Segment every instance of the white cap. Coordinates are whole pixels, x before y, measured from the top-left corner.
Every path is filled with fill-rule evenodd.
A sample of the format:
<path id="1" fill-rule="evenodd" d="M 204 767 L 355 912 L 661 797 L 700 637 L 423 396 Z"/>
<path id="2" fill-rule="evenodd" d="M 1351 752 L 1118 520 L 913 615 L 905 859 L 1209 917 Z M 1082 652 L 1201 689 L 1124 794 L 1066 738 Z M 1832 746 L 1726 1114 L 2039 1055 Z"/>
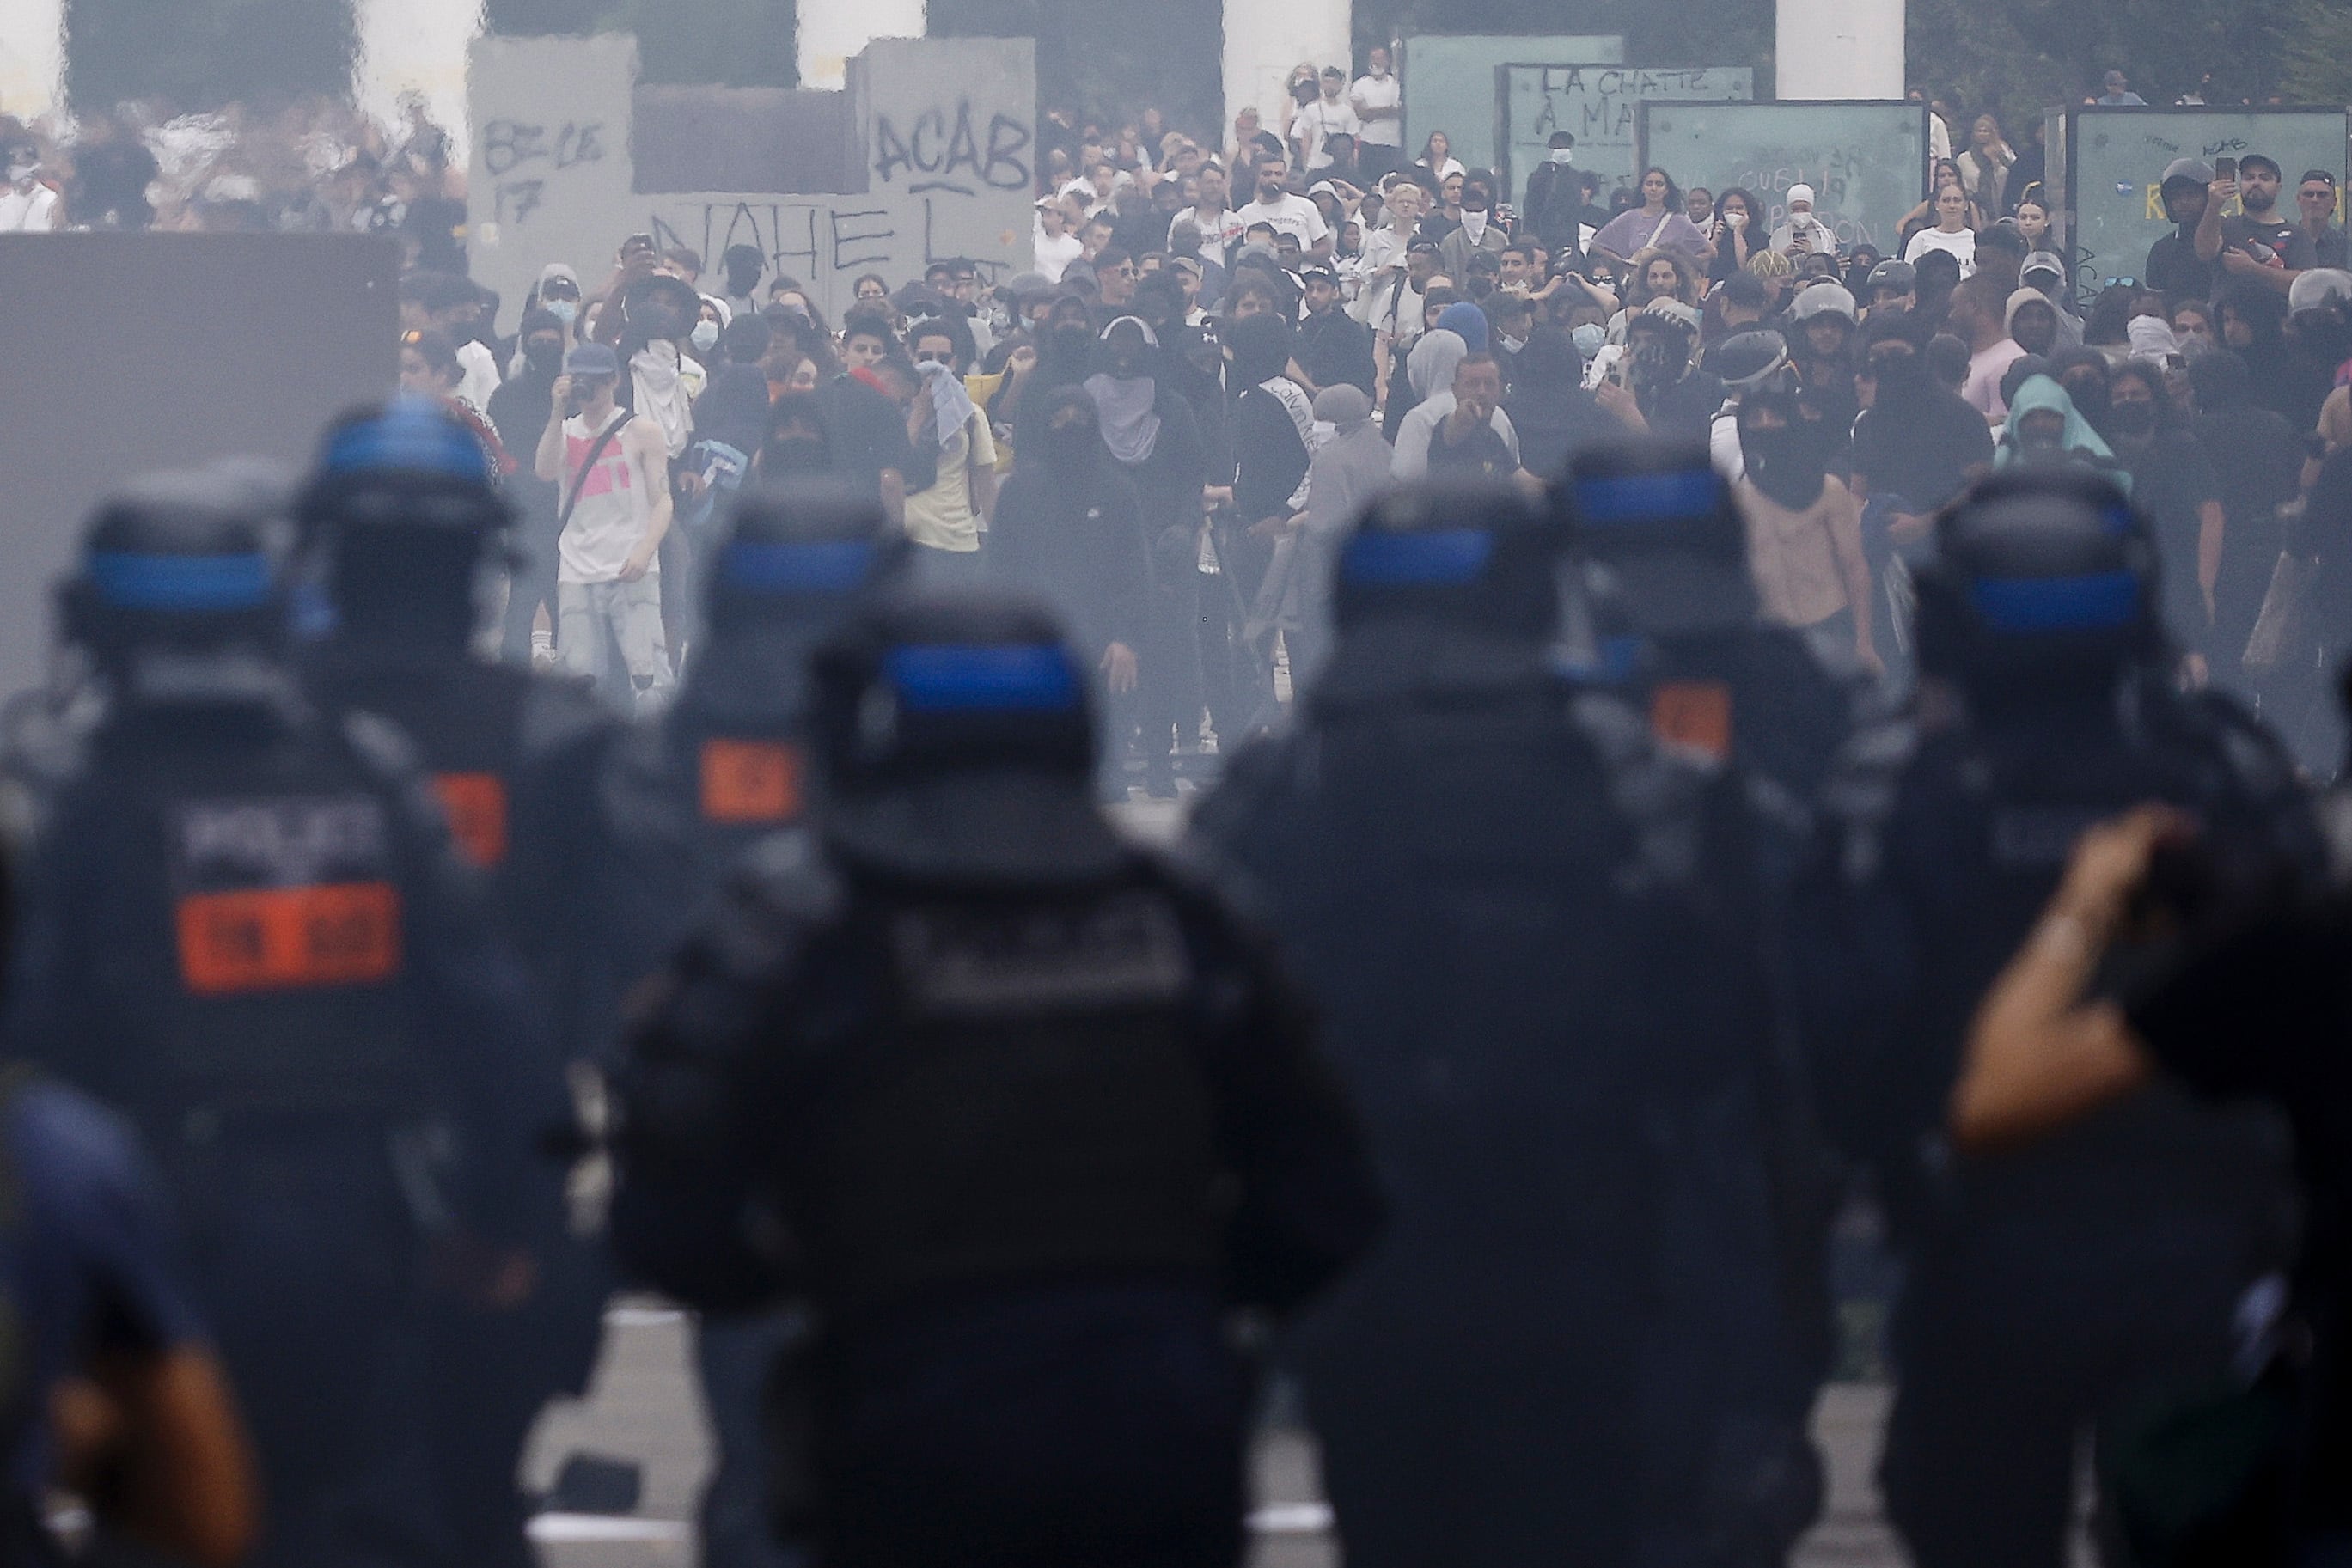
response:
<path id="1" fill-rule="evenodd" d="M 1815 198 L 1812 187 L 1800 183 L 1790 185 L 1786 193 L 1786 204 L 1792 210 L 1801 204 L 1809 211 L 1813 207 Z"/>

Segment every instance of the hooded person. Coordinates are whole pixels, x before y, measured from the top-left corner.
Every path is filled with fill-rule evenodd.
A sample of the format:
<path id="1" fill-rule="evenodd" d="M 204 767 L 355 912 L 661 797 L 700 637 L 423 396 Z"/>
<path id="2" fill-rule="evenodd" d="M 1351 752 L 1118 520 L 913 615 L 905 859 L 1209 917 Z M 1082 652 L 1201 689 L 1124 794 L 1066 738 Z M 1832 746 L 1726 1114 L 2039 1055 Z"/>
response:
<path id="1" fill-rule="evenodd" d="M 2284 539 L 2278 509 L 2299 494 L 2303 455 L 2292 427 L 2276 412 L 2257 406 L 2244 361 L 2232 351 L 2217 349 L 2191 361 L 2189 374 L 2199 414 L 2191 428 L 2219 472 L 2224 516 L 2222 545 L 2214 591 L 2211 673 L 2215 680 L 2245 690 L 2241 661 L 2265 598 Z"/>
<path id="2" fill-rule="evenodd" d="M 2224 346 L 2238 353 L 2246 363 L 2253 387 L 2256 404 L 2282 414 L 2299 432 L 2315 427 L 2318 404 L 2306 394 L 2283 332 L 2289 304 L 2273 287 L 2248 279 L 2223 288 L 2217 300 L 2217 325 Z"/>
<path id="3" fill-rule="evenodd" d="M 2022 286 L 2010 295 L 2004 305 L 2005 333 L 2029 355 L 2047 358 L 2061 349 L 2060 313 L 2054 304 L 2039 289 Z"/>
<path id="4" fill-rule="evenodd" d="M 1266 725 L 1276 712 L 1269 629 L 1261 617 L 1261 599 L 1274 559 L 1276 542 L 1306 504 L 1313 413 L 1306 393 L 1286 373 L 1296 340 L 1286 321 L 1264 313 L 1230 324 L 1225 333 L 1229 350 L 1227 435 L 1231 458 L 1233 503 L 1230 513 L 1221 514 L 1212 534 L 1219 580 L 1202 585 L 1213 601 L 1202 608 L 1208 641 L 1202 653 L 1212 716 L 1223 743 Z"/>
<path id="5" fill-rule="evenodd" d="M 1790 185 L 1784 198 L 1788 218 L 1772 232 L 1769 248 L 1788 255 L 1834 254 L 1835 238 L 1815 214 L 1815 193 L 1810 185 L 1800 183 Z"/>
<path id="6" fill-rule="evenodd" d="M 1809 632 L 1825 654 L 1849 658 L 1873 674 L 1884 670 L 1873 637 L 1873 577 L 1862 541 L 1860 509 L 1843 481 L 1827 472 L 1822 444 L 1810 431 L 1797 394 L 1768 389 L 1744 397 L 1735 415 L 1745 468 L 1735 492 L 1747 529 L 1750 571 L 1766 621 Z"/>
<path id="7" fill-rule="evenodd" d="M 990 543 L 992 574 L 1003 585 L 1037 595 L 1061 617 L 1088 671 L 1122 712 L 1130 711 L 1150 615 L 1150 570 L 1136 485 L 1106 443 L 1096 401 L 1084 385 L 1056 387 L 1045 400 L 1039 423 L 1024 443 L 1030 455 L 1001 488 Z M 1098 774 L 1106 799 L 1126 799 L 1124 732 L 1119 747 L 1103 747 Z"/>
<path id="8" fill-rule="evenodd" d="M 2159 318 L 2143 315 L 2132 318 L 2127 325 L 2128 356 L 2132 361 L 2152 362 L 2161 371 L 2168 361 L 2181 356 L 2181 346 L 2170 325 Z"/>
<path id="9" fill-rule="evenodd" d="M 755 459 L 755 470 L 763 482 L 780 482 L 789 477 L 809 478 L 830 474 L 834 468 L 834 454 L 823 402 L 814 392 L 788 392 L 773 402 L 769 410 L 766 426 Z"/>
<path id="10" fill-rule="evenodd" d="M 1160 340 L 1142 319 L 1129 315 L 1114 320 L 1102 331 L 1097 354 L 1102 368 L 1082 383 L 1095 405 L 1108 455 L 1135 486 L 1141 531 L 1150 560 L 1151 601 L 1136 703 L 1147 790 L 1153 798 L 1174 799 L 1175 789 L 1171 747 L 1183 727 L 1181 675 L 1190 662 L 1183 657 L 1197 614 L 1197 568 L 1202 488 L 1208 476 L 1202 443 L 1191 404 L 1165 373 Z"/>
<path id="11" fill-rule="evenodd" d="M 1490 324 L 1486 312 L 1474 303 L 1465 300 L 1445 307 L 1436 317 L 1435 330 L 1453 332 L 1461 339 L 1467 353 L 1485 353 L 1489 351 Z"/>
<path id="12" fill-rule="evenodd" d="M 1097 338 L 1091 310 L 1083 298 L 1065 292 L 1052 305 L 1039 345 L 1036 364 L 1021 379 L 1012 423 L 1018 466 L 1021 431 L 1041 422 L 1047 400 L 1057 389 L 1083 383 L 1095 368 Z"/>
<path id="13" fill-rule="evenodd" d="M 1292 653 L 1294 678 L 1302 687 L 1328 654 L 1331 636 L 1330 580 L 1340 541 L 1364 511 L 1391 486 L 1391 447 L 1382 434 L 1370 399 L 1351 384 L 1323 389 L 1315 398 L 1314 412 L 1318 423 L 1330 425 L 1333 434 L 1317 450 L 1310 463 L 1306 527 L 1296 538 L 1291 577 L 1297 608 Z"/>
<path id="14" fill-rule="evenodd" d="M 2072 465 L 2097 472 L 2128 496 L 2132 478 L 2105 441 L 2059 382 L 2047 375 L 2032 376 L 2020 387 L 1993 461 L 1996 468 Z"/>
<path id="15" fill-rule="evenodd" d="M 1601 410 L 1593 394 L 1583 387 L 1584 360 L 1570 333 L 1556 326 L 1542 326 L 1533 331 L 1514 362 L 1510 389 L 1502 405 L 1518 436 L 1522 465 L 1530 473 L 1546 477 L 1558 476 L 1583 446 L 1615 434 L 1622 427 Z"/>

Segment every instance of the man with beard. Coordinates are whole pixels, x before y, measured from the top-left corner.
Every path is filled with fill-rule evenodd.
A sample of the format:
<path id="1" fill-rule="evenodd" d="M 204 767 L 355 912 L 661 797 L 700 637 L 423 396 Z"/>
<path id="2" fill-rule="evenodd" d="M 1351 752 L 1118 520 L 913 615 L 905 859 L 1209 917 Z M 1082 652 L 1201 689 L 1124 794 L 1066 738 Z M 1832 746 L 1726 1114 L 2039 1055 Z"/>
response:
<path id="1" fill-rule="evenodd" d="M 1279 155 L 1267 158 L 1258 165 L 1255 200 L 1234 214 L 1245 233 L 1250 226 L 1264 222 L 1279 233 L 1287 233 L 1296 237 L 1302 247 L 1319 259 L 1329 259 L 1333 239 L 1319 209 L 1307 197 L 1286 193 L 1287 165 Z"/>
<path id="2" fill-rule="evenodd" d="M 2284 177 L 2278 164 L 2265 154 L 2249 153 L 2241 158 L 2239 179 L 2216 181 L 2213 191 L 2221 202 L 2234 193 L 2242 207 L 2242 215 L 2222 217 L 2209 239 L 2209 226 L 2200 225 L 2197 237 L 2198 256 L 2216 264 L 2221 276 L 2231 279 L 2251 278 L 2285 293 L 2298 273 L 2293 250 L 2301 235 L 2295 225 L 2276 211 Z"/>
<path id="3" fill-rule="evenodd" d="M 1303 314 L 1298 327 L 1299 361 L 1317 389 L 1340 384 L 1353 384 L 1370 395 L 1376 391 L 1377 376 L 1371 331 L 1349 314 L 1338 280 L 1328 267 L 1318 264 L 1304 269 Z"/>
<path id="4" fill-rule="evenodd" d="M 2170 298 L 2210 297 L 2216 275 L 2212 260 L 2221 244 L 2220 202 L 2213 194 L 2220 187 L 2209 164 L 2189 157 L 2174 160 L 2163 171 L 2159 191 L 2167 218 L 2178 227 L 2155 242 L 2147 256 L 2143 282 Z"/>
<path id="5" fill-rule="evenodd" d="M 1000 493 L 989 546 L 1000 581 L 1036 595 L 1052 607 L 1068 628 L 1070 641 L 1111 699 L 1123 699 L 1136 689 L 1139 670 L 1136 650 L 1142 646 L 1150 612 L 1150 571 L 1136 487 L 1108 449 L 1094 397 L 1086 385 L 1063 385 L 1047 393 L 1028 441 L 1027 455 Z M 1125 800 L 1124 747 L 1104 747 L 1098 756 L 1098 783 L 1106 799 Z"/>

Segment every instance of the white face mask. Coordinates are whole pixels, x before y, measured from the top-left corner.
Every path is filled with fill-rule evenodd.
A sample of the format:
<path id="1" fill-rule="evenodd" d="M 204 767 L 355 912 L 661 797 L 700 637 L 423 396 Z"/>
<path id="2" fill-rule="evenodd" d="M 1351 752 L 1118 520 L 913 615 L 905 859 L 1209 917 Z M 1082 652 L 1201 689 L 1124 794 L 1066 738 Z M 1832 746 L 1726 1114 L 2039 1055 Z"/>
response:
<path id="1" fill-rule="evenodd" d="M 546 302 L 546 309 L 566 327 L 571 327 L 576 319 L 579 312 L 579 302 L 568 300 L 554 300 Z"/>
<path id="2" fill-rule="evenodd" d="M 37 163 L 12 163 L 7 170 L 7 178 L 11 183 L 19 183 L 28 181 L 37 172 L 38 167 Z"/>
<path id="3" fill-rule="evenodd" d="M 1572 164 L 1573 159 L 1573 149 L 1556 149 L 1549 151 L 1548 161 L 1555 165 L 1565 166 Z"/>
<path id="4" fill-rule="evenodd" d="M 1465 209 L 1462 219 L 1463 228 L 1475 245 L 1482 238 L 1487 224 L 1487 215 L 1485 212 Z"/>
<path id="5" fill-rule="evenodd" d="M 690 341 L 698 350 L 708 351 L 717 344 L 719 337 L 719 329 L 717 323 L 704 319 L 697 324 L 690 335 Z"/>
<path id="6" fill-rule="evenodd" d="M 1527 340 L 1502 335 L 1499 341 L 1506 351 L 1515 354 L 1524 348 Z"/>

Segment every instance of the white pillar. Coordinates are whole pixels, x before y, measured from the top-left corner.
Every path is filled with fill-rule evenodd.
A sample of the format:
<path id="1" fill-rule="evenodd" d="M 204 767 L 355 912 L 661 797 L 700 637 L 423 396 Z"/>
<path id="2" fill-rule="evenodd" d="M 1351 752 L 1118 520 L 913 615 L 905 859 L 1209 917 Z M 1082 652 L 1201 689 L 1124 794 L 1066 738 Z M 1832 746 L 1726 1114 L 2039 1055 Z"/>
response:
<path id="1" fill-rule="evenodd" d="M 0 112 L 27 120 L 64 107 L 64 0 L 0 0 Z"/>
<path id="2" fill-rule="evenodd" d="M 402 122 L 401 98 L 411 91 L 423 95 L 433 120 L 451 134 L 460 162 L 470 145 L 467 93 L 467 68 L 469 46 L 484 26 L 484 0 L 352 0 L 357 39 L 352 93 L 359 108 L 388 127 Z"/>
<path id="3" fill-rule="evenodd" d="M 877 38 L 923 38 L 927 31 L 926 0 L 802 0 L 798 7 L 796 61 L 800 87 L 806 89 L 840 89 L 845 86 L 846 62 Z"/>
<path id="4" fill-rule="evenodd" d="M 1775 93 L 1779 99 L 1897 99 L 1906 97 L 1905 0 L 1778 0 L 1776 23 Z"/>
<path id="5" fill-rule="evenodd" d="M 1244 108 L 1256 108 L 1262 126 L 1279 134 L 1284 122 L 1285 84 L 1289 74 L 1300 62 L 1310 63 L 1318 70 L 1334 64 L 1356 77 L 1351 47 L 1352 0 L 1224 0 L 1223 73 L 1224 104 L 1219 141 L 1230 139 L 1233 117 Z"/>

